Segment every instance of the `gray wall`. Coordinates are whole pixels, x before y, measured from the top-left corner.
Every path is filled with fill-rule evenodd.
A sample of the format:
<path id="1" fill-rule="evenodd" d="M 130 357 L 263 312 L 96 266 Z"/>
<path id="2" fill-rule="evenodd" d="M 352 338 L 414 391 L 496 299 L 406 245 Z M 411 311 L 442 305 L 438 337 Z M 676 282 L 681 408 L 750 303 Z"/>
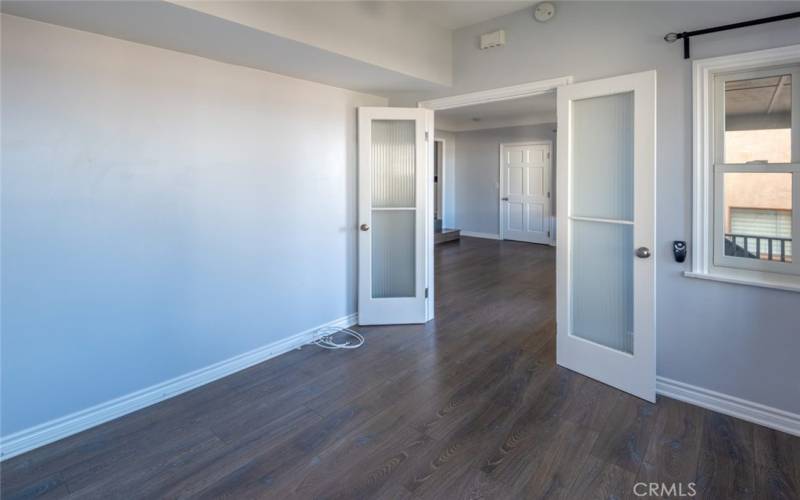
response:
<path id="1" fill-rule="evenodd" d="M 464 231 L 494 234 L 499 234 L 499 152 L 501 143 L 507 143 L 542 140 L 550 140 L 553 144 L 553 172 L 551 180 L 555 186 L 555 153 L 556 143 L 555 124 L 536 125 L 460 132 L 455 132 L 456 154 L 455 210 L 457 227 Z"/>
<path id="2" fill-rule="evenodd" d="M 455 136 L 453 133 L 441 130 L 435 130 L 435 139 L 444 141 L 444 196 L 443 210 L 444 214 L 443 221 L 443 226 L 447 228 L 456 228 L 455 215 L 456 198 L 455 185 L 456 180 L 455 165 Z"/>
<path id="3" fill-rule="evenodd" d="M 691 240 L 691 157 L 692 143 L 691 62 L 683 60 L 681 43 L 667 44 L 661 39 L 666 32 L 697 29 L 797 10 L 797 2 L 691 2 L 672 3 L 640 2 L 602 3 L 557 2 L 557 14 L 550 23 L 536 23 L 529 12 L 506 16 L 456 31 L 454 41 L 454 88 L 433 93 L 395 95 L 392 105 L 413 105 L 419 100 L 568 75 L 582 81 L 652 69 L 658 70 L 658 164 L 657 239 L 658 375 L 794 412 L 800 412 L 800 298 L 800 294 L 740 285 L 694 280 L 681 275 L 690 265 L 675 263 L 670 252 L 671 240 Z M 693 57 L 701 58 L 800 43 L 800 24 L 796 20 L 699 37 L 692 42 Z M 478 48 L 478 35 L 498 29 L 506 29 L 507 46 L 482 52 Z"/>
<path id="4" fill-rule="evenodd" d="M 355 312 L 356 214 L 355 106 L 386 104 L 384 99 L 5 15 L 2 19 L 2 436 L 158 383 Z"/>

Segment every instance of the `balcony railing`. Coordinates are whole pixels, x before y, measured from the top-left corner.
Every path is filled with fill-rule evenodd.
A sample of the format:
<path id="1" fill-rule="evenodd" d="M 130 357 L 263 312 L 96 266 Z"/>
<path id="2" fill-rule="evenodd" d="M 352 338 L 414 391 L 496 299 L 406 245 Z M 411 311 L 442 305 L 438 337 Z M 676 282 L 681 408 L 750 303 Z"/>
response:
<path id="1" fill-rule="evenodd" d="M 788 262 L 792 262 L 792 238 L 787 238 L 725 233 L 725 255 L 739 257 L 752 258 L 773 261 Z"/>

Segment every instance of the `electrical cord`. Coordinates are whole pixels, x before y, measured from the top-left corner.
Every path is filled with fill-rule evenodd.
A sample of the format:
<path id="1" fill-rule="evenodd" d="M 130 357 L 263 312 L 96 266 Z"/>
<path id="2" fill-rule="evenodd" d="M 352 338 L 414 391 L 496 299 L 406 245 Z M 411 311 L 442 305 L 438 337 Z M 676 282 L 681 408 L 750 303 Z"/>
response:
<path id="1" fill-rule="evenodd" d="M 333 350 L 344 349 L 355 349 L 362 346 L 365 341 L 364 337 L 354 330 L 347 328 L 323 327 L 316 331 L 319 338 L 311 343 L 325 349 Z M 336 342 L 333 337 L 340 333 L 355 339 L 355 341 L 347 340 L 343 342 Z"/>

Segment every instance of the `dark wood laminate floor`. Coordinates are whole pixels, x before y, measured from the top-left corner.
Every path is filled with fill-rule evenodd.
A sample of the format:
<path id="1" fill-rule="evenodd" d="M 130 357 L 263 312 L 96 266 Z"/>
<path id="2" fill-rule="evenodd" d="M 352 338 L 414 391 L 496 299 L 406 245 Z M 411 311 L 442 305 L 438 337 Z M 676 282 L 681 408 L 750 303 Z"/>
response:
<path id="1" fill-rule="evenodd" d="M 437 245 L 437 319 L 427 325 L 362 328 L 368 343 L 354 352 L 331 352 L 312 347 L 296 350 L 183 395 L 2 463 L 2 498 L 372 498 L 405 499 L 631 498 L 635 482 L 696 484 L 697 498 L 722 499 L 747 498 L 800 499 L 800 439 L 666 398 L 652 405 L 555 365 L 554 249 L 545 246 L 464 238 L 461 242 Z"/>

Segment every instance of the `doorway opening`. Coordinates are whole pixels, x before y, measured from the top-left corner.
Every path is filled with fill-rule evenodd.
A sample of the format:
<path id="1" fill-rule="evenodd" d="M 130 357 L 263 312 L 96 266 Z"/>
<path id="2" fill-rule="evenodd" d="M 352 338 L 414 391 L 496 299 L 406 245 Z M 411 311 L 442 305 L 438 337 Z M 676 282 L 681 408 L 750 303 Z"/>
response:
<path id="1" fill-rule="evenodd" d="M 451 186 L 448 190 L 447 185 L 450 180 L 448 176 L 447 167 L 454 159 L 452 138 L 449 142 L 440 136 L 435 136 L 433 148 L 433 181 L 434 191 L 433 200 L 434 222 L 434 243 L 439 244 L 460 239 L 460 230 L 453 224 L 452 208 L 448 203 L 447 197 L 453 195 Z"/>
<path id="2" fill-rule="evenodd" d="M 650 259 L 655 233 L 655 71 L 574 84 L 567 78 L 421 102 L 418 107 L 433 110 L 437 138 L 449 134 L 455 150 L 451 196 L 454 200 L 453 216 L 464 237 L 497 240 L 496 257 L 503 258 L 507 239 L 537 248 L 558 243 L 549 263 L 557 275 L 550 299 L 554 297 L 558 364 L 648 400 L 655 401 L 655 261 Z M 433 317 L 435 293 L 433 277 L 441 274 L 437 265 L 437 273 L 429 272 L 429 320 Z M 430 244 L 427 249 L 430 264 L 444 252 Z M 514 280 L 513 272 L 505 273 L 503 264 L 491 263 L 505 280 Z M 431 146 L 429 159 L 438 160 L 440 152 Z"/>
<path id="3" fill-rule="evenodd" d="M 655 401 L 655 260 L 650 258 L 655 244 L 655 177 L 656 72 L 651 71 L 573 84 L 568 78 L 424 102 L 417 108 L 359 108 L 359 325 L 423 323 L 435 317 L 436 276 L 441 277 L 444 291 L 482 285 L 469 300 L 497 302 L 490 314 L 493 328 L 512 328 L 520 316 L 512 309 L 499 316 L 493 315 L 510 304 L 529 311 L 533 304 L 515 299 L 507 285 L 542 286 L 542 277 L 523 273 L 542 263 L 542 259 L 511 258 L 510 245 L 549 251 L 550 272 L 555 270 L 554 286 L 541 287 L 534 301 L 555 296 L 556 363 L 649 401 Z M 474 223 L 477 230 L 461 232 L 473 242 L 482 241 L 495 246 L 467 251 L 463 273 L 450 265 L 435 266 L 434 223 L 440 212 L 444 220 L 450 212 L 459 224 Z M 485 125 L 544 102 L 552 116 L 552 97 L 556 97 L 556 127 L 544 120 L 553 135 L 550 140 L 506 134 L 513 124 Z M 468 141 L 440 139 L 455 145 L 456 167 L 449 176 L 447 165 L 437 160 L 446 156 L 434 141 L 437 110 L 440 129 L 445 129 L 448 116 L 457 123 L 466 114 L 469 130 L 441 130 L 439 134 L 468 134 Z M 557 228 L 557 249 L 529 242 L 547 227 Z M 446 209 L 449 190 L 445 184 L 435 198 L 438 173 L 455 182 L 455 210 Z M 558 198 L 557 225 L 545 223 L 552 198 Z M 502 234 L 525 242 L 499 241 Z M 449 296 L 444 299 L 441 311 L 446 318 Z M 555 147 L 558 167 L 551 175 Z M 555 193 L 549 177 L 557 177 Z M 556 142 L 555 129 L 563 131 Z"/>
<path id="4" fill-rule="evenodd" d="M 444 170 L 445 182 L 435 184 L 437 203 L 439 190 L 444 194 L 445 226 L 458 228 L 462 236 L 555 245 L 555 201 L 556 99 L 555 86 L 544 86 L 521 90 L 517 96 L 511 93 L 500 98 L 467 100 L 448 104 L 444 99 L 419 104 L 435 110 L 435 137 L 446 145 Z M 434 166 L 439 161 L 438 144 L 434 149 Z"/>

